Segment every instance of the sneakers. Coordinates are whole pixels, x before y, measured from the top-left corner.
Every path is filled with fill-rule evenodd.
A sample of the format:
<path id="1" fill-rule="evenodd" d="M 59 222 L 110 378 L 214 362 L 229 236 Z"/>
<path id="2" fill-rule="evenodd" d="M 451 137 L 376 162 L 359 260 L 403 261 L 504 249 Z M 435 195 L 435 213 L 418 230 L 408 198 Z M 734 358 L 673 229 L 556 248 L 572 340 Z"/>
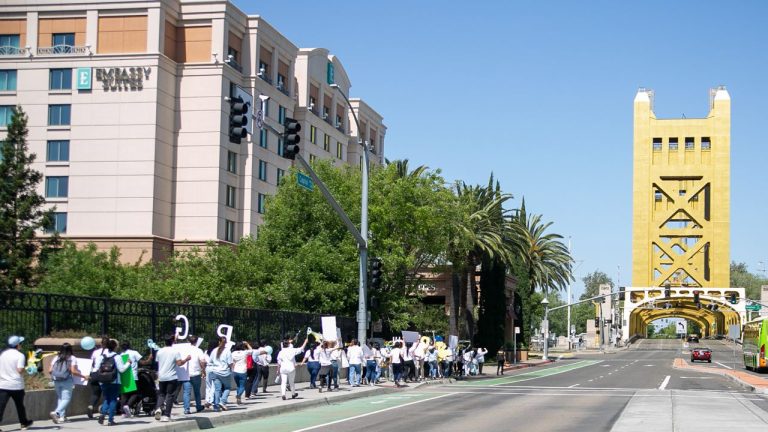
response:
<path id="1" fill-rule="evenodd" d="M 242 400 L 240 396 L 236 397 L 236 403 L 237 405 L 241 405 L 242 404 Z"/>
<path id="2" fill-rule="evenodd" d="M 89 419 L 93 419 L 94 409 L 92 405 L 88 405 L 87 408 L 86 414 Z"/>
<path id="3" fill-rule="evenodd" d="M 284 401 L 288 399 L 286 397 L 284 394 L 282 397 L 282 401 L 283 399 Z"/>
<path id="4" fill-rule="evenodd" d="M 219 403 L 219 408 L 223 411 L 227 411 L 228 409 L 226 405 L 226 404 L 221 403 L 220 405 Z"/>
<path id="5" fill-rule="evenodd" d="M 187 415 L 191 415 L 191 411 L 190 410 L 186 410 L 182 412 L 184 413 L 182 414 Z"/>
<path id="6" fill-rule="evenodd" d="M 154 416 L 155 420 L 161 420 L 162 414 L 162 410 L 158 408 L 154 412 Z"/>
<path id="7" fill-rule="evenodd" d="M 105 416 L 104 414 L 100 414 L 98 418 L 98 423 L 103 425 L 104 424 Z"/>
<path id="8" fill-rule="evenodd" d="M 54 424 L 58 424 L 61 422 L 59 416 L 55 413 L 57 412 L 53 411 L 49 413 L 49 416 L 54 423 Z"/>
<path id="9" fill-rule="evenodd" d="M 27 430 L 32 426 L 33 422 L 34 421 L 30 421 L 25 424 L 21 424 L 21 426 L 20 430 Z"/>
<path id="10" fill-rule="evenodd" d="M 131 410 L 129 406 L 127 405 L 123 405 L 122 409 L 123 413 L 123 416 L 126 418 L 131 418 L 132 416 Z"/>
<path id="11" fill-rule="evenodd" d="M 170 422 L 170 417 L 166 416 L 162 416 L 160 420 L 160 422 Z"/>
<path id="12" fill-rule="evenodd" d="M 293 393 L 291 397 L 291 399 L 294 399 L 298 397 L 300 395 L 297 393 Z"/>

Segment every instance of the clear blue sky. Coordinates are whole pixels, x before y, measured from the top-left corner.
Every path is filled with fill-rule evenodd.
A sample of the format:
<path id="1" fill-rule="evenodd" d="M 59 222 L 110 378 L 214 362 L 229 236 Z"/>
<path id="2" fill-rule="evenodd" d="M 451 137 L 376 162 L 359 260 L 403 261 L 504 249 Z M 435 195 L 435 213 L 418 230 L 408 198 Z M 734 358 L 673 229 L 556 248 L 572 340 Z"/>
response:
<path id="1" fill-rule="evenodd" d="M 768 58 L 766 54 L 768 2 L 675 1 L 587 1 L 530 2 L 514 1 L 323 1 L 234 1 L 248 14 L 259 14 L 299 47 L 325 47 L 340 58 L 352 82 L 351 96 L 363 98 L 384 116 L 387 129 L 385 157 L 441 169 L 446 179 L 484 184 L 493 172 L 505 191 L 514 194 L 516 207 L 524 195 L 527 208 L 554 222 L 553 231 L 572 238 L 574 259 L 581 262 L 577 278 L 599 268 L 616 280 L 619 265 L 622 285 L 630 285 L 631 269 L 633 99 L 638 86 L 655 89 L 655 110 L 657 117 L 705 117 L 708 111 L 708 88 L 726 84 L 732 99 L 732 147 L 731 260 L 745 262 L 754 273 L 768 257 L 766 220 L 768 175 L 765 125 L 768 121 Z M 574 285 L 575 297 L 583 290 L 580 279 Z"/>

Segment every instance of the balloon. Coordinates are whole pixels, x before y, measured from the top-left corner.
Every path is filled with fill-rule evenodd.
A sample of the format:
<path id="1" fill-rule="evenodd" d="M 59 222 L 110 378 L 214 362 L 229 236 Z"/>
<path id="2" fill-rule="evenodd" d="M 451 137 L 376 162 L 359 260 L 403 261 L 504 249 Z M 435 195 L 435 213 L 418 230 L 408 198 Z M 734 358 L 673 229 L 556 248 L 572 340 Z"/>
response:
<path id="1" fill-rule="evenodd" d="M 90 350 L 94 349 L 96 344 L 95 340 L 91 337 L 90 336 L 86 336 L 81 339 L 80 345 L 82 349 L 87 351 Z"/>
<path id="2" fill-rule="evenodd" d="M 37 374 L 38 370 L 37 366 L 33 364 L 32 365 L 28 365 L 25 369 L 28 375 L 32 376 L 36 374 Z"/>
<path id="3" fill-rule="evenodd" d="M 265 349 L 270 357 L 273 353 L 273 348 L 270 346 L 266 346 Z"/>

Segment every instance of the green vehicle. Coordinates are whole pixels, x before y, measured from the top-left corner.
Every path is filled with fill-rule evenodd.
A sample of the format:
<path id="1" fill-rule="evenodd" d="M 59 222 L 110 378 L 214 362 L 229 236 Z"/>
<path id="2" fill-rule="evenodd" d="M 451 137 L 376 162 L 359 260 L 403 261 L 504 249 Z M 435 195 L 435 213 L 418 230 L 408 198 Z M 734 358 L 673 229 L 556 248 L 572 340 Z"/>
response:
<path id="1" fill-rule="evenodd" d="M 768 319 L 764 317 L 746 323 L 743 328 L 743 338 L 742 343 L 744 366 L 749 370 L 753 370 L 757 371 L 767 367 L 766 356 L 766 345 L 768 345 Z"/>

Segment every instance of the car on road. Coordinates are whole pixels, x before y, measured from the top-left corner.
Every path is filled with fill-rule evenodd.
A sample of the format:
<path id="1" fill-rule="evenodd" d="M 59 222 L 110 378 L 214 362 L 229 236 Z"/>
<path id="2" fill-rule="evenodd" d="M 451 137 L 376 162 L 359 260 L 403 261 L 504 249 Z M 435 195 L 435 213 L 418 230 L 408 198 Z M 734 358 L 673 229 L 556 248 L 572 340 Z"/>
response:
<path id="1" fill-rule="evenodd" d="M 706 361 L 711 363 L 712 351 L 710 348 L 696 348 L 691 351 L 691 360 L 692 364 L 695 360 Z"/>
<path id="2" fill-rule="evenodd" d="M 687 338 L 687 342 L 694 342 L 698 343 L 699 341 L 699 336 L 695 334 L 689 334 Z"/>

